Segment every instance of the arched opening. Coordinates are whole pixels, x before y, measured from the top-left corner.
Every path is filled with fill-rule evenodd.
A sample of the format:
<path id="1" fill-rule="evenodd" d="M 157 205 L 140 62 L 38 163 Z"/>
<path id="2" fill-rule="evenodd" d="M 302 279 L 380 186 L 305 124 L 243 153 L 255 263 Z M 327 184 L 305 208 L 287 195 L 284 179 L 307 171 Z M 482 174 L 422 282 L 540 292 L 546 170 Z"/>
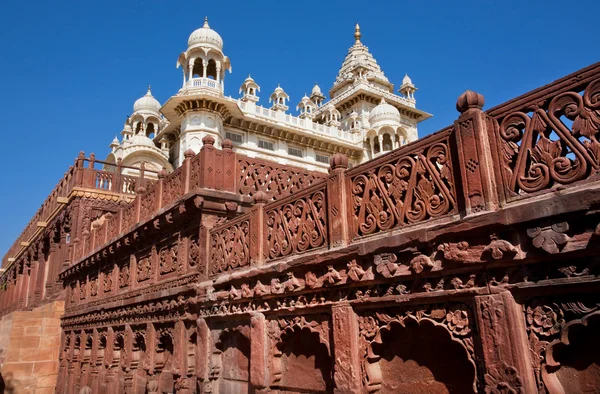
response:
<path id="1" fill-rule="evenodd" d="M 153 139 L 155 135 L 155 127 L 153 123 L 148 123 L 148 124 L 146 128 L 146 136 L 151 139 Z"/>
<path id="2" fill-rule="evenodd" d="M 453 340 L 446 328 L 438 326 L 427 320 L 404 319 L 403 326 L 398 323 L 392 323 L 389 329 L 381 329 L 381 343 L 372 343 L 372 351 L 379 359 L 377 363 L 380 370 L 381 388 L 381 393 L 392 393 L 396 394 L 409 393 L 474 393 L 473 383 L 475 378 L 475 370 L 463 345 Z"/>
<path id="3" fill-rule="evenodd" d="M 250 88 L 249 91 L 249 95 L 254 95 L 254 88 Z"/>
<path id="4" fill-rule="evenodd" d="M 114 340 L 113 351 L 113 365 L 119 365 L 120 363 L 121 352 L 124 348 L 124 338 L 122 334 L 117 334 Z"/>
<path id="5" fill-rule="evenodd" d="M 393 143 L 390 134 L 386 133 L 384 135 L 383 133 L 382 144 L 382 151 L 387 152 L 392 150 L 393 148 Z"/>
<path id="6" fill-rule="evenodd" d="M 193 66 L 192 73 L 192 78 L 198 78 L 203 77 L 203 62 L 201 58 L 196 58 Z"/>
<path id="7" fill-rule="evenodd" d="M 106 336 L 102 335 L 104 336 L 100 336 L 98 345 L 97 354 L 97 359 L 100 363 L 104 360 L 105 354 L 106 344 L 107 346 Z"/>
<path id="8" fill-rule="evenodd" d="M 289 390 L 294 392 L 329 393 L 333 391 L 332 366 L 332 361 L 327 348 L 319 339 L 319 334 L 306 329 L 297 329 L 291 333 L 284 334 L 284 338 L 278 348 L 281 352 L 280 360 L 281 366 L 281 377 L 277 383 L 277 387 L 283 390 Z"/>
<path id="9" fill-rule="evenodd" d="M 550 392 L 577 393 L 597 393 L 600 386 L 600 312 L 595 312 L 578 321 L 568 323 L 561 334 L 561 340 L 554 341 L 547 351 L 547 359 L 550 365 L 546 367 L 544 380 Z"/>
<path id="10" fill-rule="evenodd" d="M 374 140 L 372 146 L 373 150 L 373 154 L 377 154 L 381 152 L 381 148 L 380 147 L 378 138 L 374 138 Z"/>
<path id="11" fill-rule="evenodd" d="M 250 342 L 248 338 L 238 331 L 234 331 L 225 333 L 216 347 L 221 351 L 221 377 L 219 385 L 219 392 L 224 393 L 237 393 L 244 394 L 249 392 L 249 376 Z"/>
<path id="12" fill-rule="evenodd" d="M 284 103 L 284 99 L 283 97 L 279 97 L 278 99 L 278 103 L 283 105 Z"/>
<path id="13" fill-rule="evenodd" d="M 215 80 L 217 80 L 217 71 L 216 62 L 214 59 L 210 59 L 208 62 L 206 74 L 207 78 Z"/>
<path id="14" fill-rule="evenodd" d="M 173 340 L 169 334 L 165 333 L 159 337 L 156 351 L 155 364 L 155 368 L 158 370 L 169 369 L 172 361 L 173 349 Z"/>
<path id="15" fill-rule="evenodd" d="M 142 126 L 143 126 L 142 122 L 137 122 L 136 126 L 135 127 L 135 133 L 138 134 L 142 131 Z"/>

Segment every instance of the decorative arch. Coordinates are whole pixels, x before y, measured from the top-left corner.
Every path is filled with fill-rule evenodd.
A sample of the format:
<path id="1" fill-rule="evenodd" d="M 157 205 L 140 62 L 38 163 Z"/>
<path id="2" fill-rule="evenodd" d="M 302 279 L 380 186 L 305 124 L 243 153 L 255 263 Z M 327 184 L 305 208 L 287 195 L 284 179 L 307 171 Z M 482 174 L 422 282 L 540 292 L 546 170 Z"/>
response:
<path id="1" fill-rule="evenodd" d="M 433 393 L 477 393 L 477 370 L 474 359 L 472 340 L 473 325 L 470 310 L 464 306 L 451 306 L 412 311 L 405 311 L 397 315 L 391 315 L 376 312 L 359 317 L 360 337 L 360 344 L 363 354 L 363 380 L 368 392 L 387 393 L 410 393 L 415 391 Z"/>
<path id="2" fill-rule="evenodd" d="M 329 339 L 324 337 L 328 334 L 314 326 L 294 324 L 285 327 L 282 331 L 273 353 L 273 385 L 283 389 L 307 391 L 315 393 L 328 393 L 333 391 L 333 361 L 330 354 Z M 303 374 L 298 374 L 298 371 L 303 371 Z"/>
<path id="3" fill-rule="evenodd" d="M 579 392 L 595 392 L 600 386 L 600 309 L 581 318 L 566 323 L 561 330 L 558 338 L 548 344 L 545 353 L 546 364 L 542 371 L 542 377 L 549 394 L 565 394 Z"/>
<path id="4" fill-rule="evenodd" d="M 218 380 L 219 392 L 224 393 L 230 393 L 243 392 L 247 391 L 250 386 L 249 380 L 250 376 L 250 330 L 249 326 L 238 326 L 224 329 L 219 333 L 218 338 L 215 342 L 212 361 L 212 371 L 216 371 Z"/>

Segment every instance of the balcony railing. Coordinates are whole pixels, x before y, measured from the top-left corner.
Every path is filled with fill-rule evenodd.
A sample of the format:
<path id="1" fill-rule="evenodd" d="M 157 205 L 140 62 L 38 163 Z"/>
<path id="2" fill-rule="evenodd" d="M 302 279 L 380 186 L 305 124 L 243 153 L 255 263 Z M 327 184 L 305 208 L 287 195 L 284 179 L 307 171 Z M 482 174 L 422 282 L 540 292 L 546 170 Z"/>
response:
<path id="1" fill-rule="evenodd" d="M 213 89 L 218 92 L 223 93 L 223 85 L 215 80 L 208 78 L 193 78 L 185 82 L 184 89 L 203 89 L 207 88 L 209 89 Z"/>

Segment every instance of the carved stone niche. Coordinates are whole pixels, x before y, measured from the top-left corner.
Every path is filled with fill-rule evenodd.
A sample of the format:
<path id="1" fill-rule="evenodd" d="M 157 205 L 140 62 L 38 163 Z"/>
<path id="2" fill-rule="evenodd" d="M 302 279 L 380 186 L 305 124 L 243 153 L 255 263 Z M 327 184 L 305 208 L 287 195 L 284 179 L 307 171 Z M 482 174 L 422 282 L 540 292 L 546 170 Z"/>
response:
<path id="1" fill-rule="evenodd" d="M 555 303 L 543 301 L 531 303 L 525 310 L 528 327 L 533 362 L 539 391 L 550 394 L 595 393 L 600 392 L 600 302 L 586 301 L 567 302 L 563 301 Z"/>
<path id="2" fill-rule="evenodd" d="M 316 316 L 306 316 L 282 317 L 268 322 L 268 334 L 270 341 L 270 352 L 272 379 L 271 389 L 279 389 L 283 392 L 297 392 L 328 393 L 333 392 L 333 359 L 330 346 L 330 325 L 329 316 L 320 315 Z"/>
<path id="3" fill-rule="evenodd" d="M 359 343 L 362 355 L 363 382 L 367 393 L 477 393 L 477 376 L 473 344 L 474 321 L 470 309 L 461 303 L 452 305 L 430 306 L 412 310 L 403 310 L 393 309 L 368 312 L 359 315 Z"/>
<path id="4" fill-rule="evenodd" d="M 212 392 L 225 393 L 243 393 L 250 392 L 250 329 L 249 325 L 232 326 L 228 328 L 213 331 L 214 343 L 210 360 L 210 368 L 208 385 L 212 385 Z M 206 388 L 204 392 L 209 392 Z"/>

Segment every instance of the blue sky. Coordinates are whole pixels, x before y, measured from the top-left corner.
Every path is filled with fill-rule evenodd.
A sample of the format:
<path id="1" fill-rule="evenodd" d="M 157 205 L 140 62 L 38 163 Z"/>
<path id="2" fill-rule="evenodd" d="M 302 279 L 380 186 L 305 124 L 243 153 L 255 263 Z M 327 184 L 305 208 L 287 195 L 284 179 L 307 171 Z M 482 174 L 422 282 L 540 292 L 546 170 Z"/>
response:
<path id="1" fill-rule="evenodd" d="M 95 152 L 99 158 L 105 158 L 112 138 L 119 133 L 135 99 L 145 94 L 147 85 L 151 84 L 155 96 L 163 103 L 181 87 L 182 73 L 174 67 L 179 53 L 185 50 L 189 34 L 201 25 L 208 14 L 210 25 L 223 37 L 225 54 L 231 58 L 233 73 L 226 76 L 225 93 L 237 98 L 239 87 L 249 72 L 261 87 L 261 104 L 268 105 L 268 96 L 278 83 L 287 91 L 294 106 L 316 80 L 325 92 L 330 88 L 349 46 L 353 43 L 354 23 L 360 22 L 363 43 L 367 45 L 392 83 L 398 86 L 406 72 L 420 90 L 416 93 L 417 107 L 435 116 L 420 125 L 419 133 L 422 137 L 453 122 L 456 117 L 455 102 L 458 95 L 468 88 L 484 94 L 488 108 L 598 61 L 597 19 L 600 9 L 600 1 L 497 1 L 493 0 L 437 1 L 325 1 L 321 2 L 251 1 L 79 1 L 24 1 L 4 0 L 0 17 L 0 107 L 2 111 L 3 150 L 0 159 L 4 179 L 0 202 L 0 256 L 4 254 L 80 151 Z"/>

